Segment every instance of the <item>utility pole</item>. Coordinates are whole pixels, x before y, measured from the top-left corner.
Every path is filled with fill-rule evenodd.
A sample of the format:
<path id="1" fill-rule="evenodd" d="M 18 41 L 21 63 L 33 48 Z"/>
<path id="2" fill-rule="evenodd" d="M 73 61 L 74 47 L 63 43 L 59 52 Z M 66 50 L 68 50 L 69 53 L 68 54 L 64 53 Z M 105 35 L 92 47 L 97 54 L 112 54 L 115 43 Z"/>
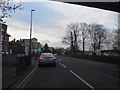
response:
<path id="1" fill-rule="evenodd" d="M 32 12 L 36 10 L 32 9 L 31 10 L 31 17 L 30 30 L 30 40 L 29 51 L 29 55 L 31 55 L 31 43 L 32 45 L 31 41 L 32 31 Z"/>

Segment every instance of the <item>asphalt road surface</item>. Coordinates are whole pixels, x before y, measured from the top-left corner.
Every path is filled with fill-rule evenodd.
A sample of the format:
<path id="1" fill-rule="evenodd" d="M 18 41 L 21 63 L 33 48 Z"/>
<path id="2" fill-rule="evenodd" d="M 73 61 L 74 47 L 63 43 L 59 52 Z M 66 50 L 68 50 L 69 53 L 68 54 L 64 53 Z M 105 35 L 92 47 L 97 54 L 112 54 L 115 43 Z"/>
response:
<path id="1" fill-rule="evenodd" d="M 46 65 L 38 67 L 36 69 L 33 74 L 26 82 L 23 88 L 88 88 L 92 89 L 101 88 L 118 88 L 119 86 L 119 78 L 117 65 L 108 64 L 104 63 L 96 62 L 88 60 L 76 59 L 77 58 L 63 57 L 59 56 L 58 58 L 57 56 L 57 64 L 56 66 Z"/>

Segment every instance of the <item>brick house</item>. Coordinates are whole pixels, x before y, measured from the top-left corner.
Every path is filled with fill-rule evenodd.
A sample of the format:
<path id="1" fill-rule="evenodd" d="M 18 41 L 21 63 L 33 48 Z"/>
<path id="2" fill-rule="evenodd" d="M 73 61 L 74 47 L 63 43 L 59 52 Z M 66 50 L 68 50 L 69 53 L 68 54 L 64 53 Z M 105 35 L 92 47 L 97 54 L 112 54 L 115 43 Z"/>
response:
<path id="1" fill-rule="evenodd" d="M 29 51 L 30 43 L 30 39 L 22 39 L 21 41 L 22 45 L 25 49 L 25 54 L 28 55 Z M 32 38 L 31 41 L 31 52 L 34 52 L 34 49 L 38 48 L 40 45 L 38 45 L 37 40 L 36 38 Z"/>
<path id="2" fill-rule="evenodd" d="M 9 46 L 10 54 L 24 54 L 25 52 L 24 51 L 24 47 L 22 45 L 21 41 L 17 40 L 16 42 L 15 39 L 13 41 L 9 42 Z"/>
<path id="3" fill-rule="evenodd" d="M 10 35 L 8 34 L 7 33 L 7 25 L 2 23 L 0 23 L 0 41 L 2 44 L 2 51 L 4 55 L 4 53 L 8 54 L 9 50 L 9 39 Z"/>
<path id="4" fill-rule="evenodd" d="M 0 26 L 0 56 L 2 53 L 2 38 L 1 37 L 2 33 L 1 28 L 1 24 Z"/>

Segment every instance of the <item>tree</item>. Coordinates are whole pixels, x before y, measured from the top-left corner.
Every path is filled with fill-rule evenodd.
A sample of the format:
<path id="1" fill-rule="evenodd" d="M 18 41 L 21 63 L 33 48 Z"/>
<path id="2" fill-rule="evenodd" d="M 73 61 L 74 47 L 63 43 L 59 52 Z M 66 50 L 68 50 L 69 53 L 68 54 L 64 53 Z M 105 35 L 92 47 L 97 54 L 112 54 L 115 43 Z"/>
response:
<path id="1" fill-rule="evenodd" d="M 120 50 L 120 29 L 118 29 L 116 30 L 114 36 L 115 34 L 113 45 L 113 49 L 118 50 Z"/>
<path id="2" fill-rule="evenodd" d="M 63 39 L 62 42 L 66 44 L 69 44 L 71 49 L 72 53 L 75 55 L 78 49 L 78 43 L 79 29 L 79 24 L 77 23 L 70 23 L 67 27 L 66 35 Z"/>
<path id="3" fill-rule="evenodd" d="M 9 4 L 11 3 L 9 2 L 13 0 L 1 0 L 0 3 L 0 17 L 1 19 L 6 17 L 10 17 L 10 14 L 9 13 L 15 12 L 18 8 L 18 10 L 22 10 L 22 6 L 21 8 L 22 4 L 21 2 L 20 2 L 16 4 L 13 5 Z"/>
<path id="4" fill-rule="evenodd" d="M 43 51 L 41 52 L 46 52 L 46 53 L 50 52 L 50 50 L 48 44 L 46 43 L 43 48 Z"/>
<path id="5" fill-rule="evenodd" d="M 80 23 L 79 25 L 80 29 L 80 33 L 82 44 L 83 50 L 83 54 L 84 56 L 85 47 L 85 43 L 88 37 L 88 31 L 89 29 L 88 24 L 84 23 Z"/>
<path id="6" fill-rule="evenodd" d="M 98 50 L 102 50 L 101 49 L 103 45 L 103 44 L 107 43 L 107 32 L 104 27 L 103 25 L 94 24 L 90 24 L 89 27 L 89 33 L 90 37 L 91 45 L 94 51 Z"/>
<path id="7" fill-rule="evenodd" d="M 71 31 L 66 31 L 66 36 L 63 38 L 62 43 L 69 44 L 71 48 L 72 51 L 74 46 L 73 37 L 73 32 Z"/>
<path id="8" fill-rule="evenodd" d="M 65 49 L 62 47 L 57 48 L 55 49 L 55 53 L 59 54 L 57 55 L 62 55 L 62 51 Z"/>

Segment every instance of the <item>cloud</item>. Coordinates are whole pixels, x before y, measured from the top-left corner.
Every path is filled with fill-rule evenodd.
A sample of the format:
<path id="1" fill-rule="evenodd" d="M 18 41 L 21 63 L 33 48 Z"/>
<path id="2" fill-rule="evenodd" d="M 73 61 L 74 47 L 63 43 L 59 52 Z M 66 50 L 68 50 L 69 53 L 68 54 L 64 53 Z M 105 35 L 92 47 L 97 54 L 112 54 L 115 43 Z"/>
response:
<path id="1" fill-rule="evenodd" d="M 34 33 L 34 36 L 36 36 L 36 38 L 40 40 L 40 42 L 44 45 L 46 42 L 49 46 L 54 47 L 62 47 L 65 46 L 63 47 L 69 46 L 62 43 L 62 39 L 54 36 L 52 36 L 48 34 L 40 33 L 42 34 L 38 33 Z"/>
<path id="2" fill-rule="evenodd" d="M 18 30 L 22 31 L 27 30 L 30 28 L 30 24 L 29 23 L 22 20 L 10 18 L 6 20 L 8 25 L 9 25 L 8 28 L 11 28 L 11 26 L 13 30 L 20 31 Z"/>
<path id="3" fill-rule="evenodd" d="M 62 37 L 64 37 L 66 29 L 66 25 L 73 22 L 85 22 L 89 24 L 92 23 L 102 24 L 106 27 L 111 29 L 116 28 L 115 22 L 116 24 L 118 21 L 118 13 L 104 10 L 94 8 L 84 7 L 86 6 L 75 5 L 64 3 L 59 2 L 47 1 L 45 0 L 45 2 L 38 2 L 40 3 L 34 2 L 24 2 L 23 6 L 24 8 L 23 10 L 15 13 L 12 13 L 10 18 L 6 19 L 8 26 L 8 32 L 12 37 L 11 36 L 12 40 L 14 38 L 18 39 L 23 38 L 29 38 L 30 20 L 30 13 L 31 9 L 35 9 L 35 12 L 33 12 L 33 26 L 32 37 L 36 37 L 37 38 L 39 42 L 45 43 L 46 42 L 50 44 L 52 46 L 63 46 L 65 47 L 69 45 L 62 44 L 61 39 L 62 41 Z M 23 0 L 25 1 L 27 0 Z"/>
<path id="4" fill-rule="evenodd" d="M 33 37 L 37 38 L 39 42 L 44 43 L 49 43 L 52 47 L 52 45 L 54 46 L 58 45 L 57 46 L 61 45 L 62 47 L 62 41 L 61 43 L 62 38 L 64 35 L 64 30 L 61 30 L 61 27 L 60 29 L 58 28 L 54 29 L 56 28 L 50 28 L 38 25 L 34 24 L 36 25 L 33 25 L 32 36 Z M 29 23 L 24 22 L 20 20 L 14 19 L 10 18 L 12 19 L 8 19 L 7 22 L 9 22 L 8 33 L 9 34 L 11 35 L 10 40 L 10 41 L 14 39 L 15 37 L 18 41 L 21 37 L 21 39 L 29 39 L 30 36 L 29 35 L 30 32 L 29 27 L 30 26 Z"/>
<path id="5" fill-rule="evenodd" d="M 23 38 L 29 38 L 29 30 L 30 26 L 29 28 L 30 25 L 28 23 L 18 19 L 8 18 L 10 19 L 5 20 L 7 21 L 8 29 L 7 30 L 8 34 L 10 34 L 11 35 L 10 40 L 10 41 L 14 39 L 14 38 L 18 39 Z"/>
<path id="6" fill-rule="evenodd" d="M 118 23 L 118 14 L 117 12 L 113 12 L 111 11 L 105 10 L 94 8 L 84 6 L 80 5 L 67 4 L 67 3 L 54 2 L 54 3 L 49 4 L 49 8 L 51 8 L 58 11 L 59 12 L 60 12 L 66 17 L 68 17 L 65 19 L 68 19 L 72 22 L 81 22 L 92 23 L 103 24 L 105 27 L 113 29 L 113 28 L 117 28 L 116 27 L 115 23 Z"/>

